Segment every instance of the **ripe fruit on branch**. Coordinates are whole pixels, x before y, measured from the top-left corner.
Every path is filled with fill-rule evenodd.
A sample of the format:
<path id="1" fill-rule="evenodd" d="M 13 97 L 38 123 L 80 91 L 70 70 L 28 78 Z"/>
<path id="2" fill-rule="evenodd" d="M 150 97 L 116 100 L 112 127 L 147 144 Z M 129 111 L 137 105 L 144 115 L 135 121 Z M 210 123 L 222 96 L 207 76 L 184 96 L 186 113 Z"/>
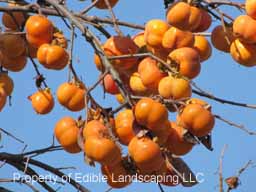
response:
<path id="1" fill-rule="evenodd" d="M 135 106 L 135 117 L 137 122 L 142 125 L 147 127 L 149 129 L 154 130 L 152 131 L 159 129 L 160 125 L 164 123 L 168 118 L 168 112 L 166 107 L 162 104 L 150 98 L 144 98 L 140 100 L 139 101 Z"/>
<path id="2" fill-rule="evenodd" d="M 171 51 L 178 48 L 185 47 L 192 47 L 194 43 L 194 35 L 189 31 L 183 31 L 175 27 L 171 27 L 168 31 L 166 31 L 163 37 L 162 42 L 162 46 L 170 51 Z"/>
<path id="3" fill-rule="evenodd" d="M 161 71 L 158 66 L 158 62 L 155 60 L 149 57 L 147 57 L 140 62 L 138 68 L 138 72 L 140 76 L 142 82 L 144 86 L 151 90 L 156 91 L 157 91 L 158 87 L 158 84 L 163 77 L 167 75 Z"/>
<path id="4" fill-rule="evenodd" d="M 129 154 L 135 163 L 142 173 L 147 174 L 149 174 L 154 172 L 160 170 L 163 165 L 165 162 L 161 152 L 160 147 L 149 138 L 145 136 L 146 137 L 137 138 L 139 137 L 134 137 L 131 141 L 128 146 L 128 150 Z"/>
<path id="5" fill-rule="evenodd" d="M 1 72 L 0 75 L 0 87 L 2 87 L 5 91 L 7 96 L 10 96 L 12 94 L 14 86 L 13 80 L 11 78 L 7 73 Z"/>
<path id="6" fill-rule="evenodd" d="M 7 95 L 5 91 L 1 86 L 0 89 L 0 113 L 4 107 L 6 103 L 7 97 Z"/>
<path id="7" fill-rule="evenodd" d="M 59 87 L 56 94 L 57 96 L 57 98 L 60 104 L 65 107 L 71 111 L 75 111 L 74 112 L 82 110 L 85 106 L 85 96 L 86 90 L 84 86 L 81 82 L 66 82 L 59 86 Z"/>
<path id="8" fill-rule="evenodd" d="M 69 55 L 65 49 L 57 45 L 44 44 L 40 46 L 37 52 L 37 58 L 40 63 L 46 68 L 48 69 L 59 70 L 63 69 L 68 64 L 69 60 Z"/>
<path id="9" fill-rule="evenodd" d="M 235 20 L 233 24 L 233 30 L 234 36 L 238 38 L 243 42 L 250 44 L 252 44 L 256 43 L 256 20 L 252 19 L 250 16 L 246 15 L 239 15 Z"/>
<path id="10" fill-rule="evenodd" d="M 91 137 L 99 137 L 97 138 L 108 137 L 109 135 L 109 133 L 107 127 L 98 120 L 91 120 L 93 121 L 89 121 L 86 125 L 85 123 L 85 126 L 83 130 L 83 136 L 85 139 L 89 139 Z"/>
<path id="11" fill-rule="evenodd" d="M 18 72 L 24 69 L 26 65 L 27 61 L 27 57 L 25 56 L 20 56 L 13 58 L 11 58 L 4 56 L 1 58 L 2 62 L 1 60 L 1 65 L 6 69 L 13 72 Z"/>
<path id="12" fill-rule="evenodd" d="M 195 38 L 194 45 L 193 45 L 195 49 L 199 52 L 200 58 L 200 62 L 202 62 L 206 60 L 210 57 L 212 53 L 212 49 L 210 44 L 206 38 L 206 37 L 198 35 L 196 35 Z"/>
<path id="13" fill-rule="evenodd" d="M 130 55 L 138 53 L 139 48 L 138 47 L 130 37 L 116 36 L 112 36 L 107 40 L 103 46 L 104 53 L 108 56 L 113 56 Z M 119 59 L 115 59 L 111 61 L 112 65 L 119 71 L 126 71 L 124 70 L 130 69 L 135 65 L 137 64 L 138 60 L 137 58 L 131 57 L 129 58 Z"/>
<path id="14" fill-rule="evenodd" d="M 81 149 L 78 144 L 79 129 L 75 120 L 71 117 L 64 117 L 58 121 L 55 126 L 54 134 L 58 141 L 64 149 L 66 151 L 70 153 L 77 153 L 81 151 Z"/>
<path id="15" fill-rule="evenodd" d="M 0 34 L 0 49 L 4 56 L 7 57 L 11 58 L 15 58 L 22 55 L 26 48 L 25 42 L 23 38 L 19 35 L 9 34 Z"/>
<path id="16" fill-rule="evenodd" d="M 103 84 L 104 88 L 107 93 L 112 94 L 114 95 L 119 93 L 120 92 L 118 87 L 116 83 L 110 74 L 108 74 L 104 77 L 103 82 Z"/>
<path id="17" fill-rule="evenodd" d="M 107 181 L 108 185 L 112 187 L 113 188 L 121 188 L 125 187 L 131 183 L 127 176 L 129 176 L 128 172 L 127 171 L 124 167 L 122 163 L 123 162 L 120 162 L 114 165 L 101 165 L 101 171 L 104 176 L 106 176 Z M 122 178 L 126 178 L 126 179 L 122 179 Z"/>
<path id="18" fill-rule="evenodd" d="M 205 31 L 211 26 L 212 22 L 212 18 L 209 13 L 205 10 L 204 9 L 200 9 L 201 14 L 202 16 L 201 15 L 201 20 L 199 26 L 192 31 L 195 32 L 203 32 Z"/>
<path id="19" fill-rule="evenodd" d="M 2 16 L 2 22 L 5 27 L 9 29 L 16 30 L 17 30 L 25 23 L 26 19 L 25 20 L 26 13 L 20 12 L 12 12 L 12 15 L 11 15 L 6 12 L 4 12 Z"/>
<path id="20" fill-rule="evenodd" d="M 158 91 L 161 96 L 167 99 L 173 99 L 177 100 L 178 99 L 187 98 L 191 97 L 192 93 L 192 89 L 190 85 L 189 81 L 182 78 L 177 78 L 172 76 L 169 76 L 165 77 L 159 82 Z"/>
<path id="21" fill-rule="evenodd" d="M 235 39 L 233 35 L 232 28 L 227 26 L 224 29 L 222 25 L 217 25 L 213 30 L 211 36 L 211 41 L 213 46 L 217 49 L 224 52 L 229 52 L 230 50 L 230 46 L 234 39 Z"/>
<path id="22" fill-rule="evenodd" d="M 50 113 L 54 106 L 54 99 L 52 95 L 50 90 L 48 89 L 43 89 L 45 90 L 40 90 L 28 97 L 32 104 L 33 109 L 39 114 L 45 114 Z"/>
<path id="23" fill-rule="evenodd" d="M 197 28 L 200 24 L 202 15 L 200 9 L 183 2 L 176 2 L 178 3 L 174 3 L 172 6 L 171 5 L 167 11 L 166 18 L 167 16 L 167 21 L 169 24 L 182 30 L 189 30 L 191 31 Z"/>
<path id="24" fill-rule="evenodd" d="M 46 44 L 51 42 L 53 37 L 53 35 L 54 27 L 52 23 L 49 19 L 42 15 L 32 15 L 34 16 L 30 16 L 26 22 L 25 27 L 27 33 L 26 36 L 27 40 L 32 46 L 37 47 L 37 48 L 46 43 Z"/>
<path id="25" fill-rule="evenodd" d="M 246 0 L 245 3 L 245 10 L 248 16 L 249 15 L 251 18 L 256 19 L 256 1 L 254 0 Z"/>
<path id="26" fill-rule="evenodd" d="M 211 111 L 211 105 L 209 104 L 205 101 L 201 99 L 197 98 L 191 98 L 185 102 L 187 103 L 185 104 L 198 104 L 202 106 L 206 109 L 210 111 Z"/>
<path id="27" fill-rule="evenodd" d="M 134 115 L 132 110 L 129 109 L 119 112 L 115 119 L 115 133 L 119 139 L 120 142 L 125 145 L 128 145 L 130 141 L 131 141 L 134 136 L 135 138 L 134 123 Z"/>
<path id="28" fill-rule="evenodd" d="M 155 19 L 148 21 L 145 27 L 144 37 L 146 44 L 154 48 L 161 48 L 162 46 L 162 40 L 165 33 L 169 28 L 169 25 L 164 21 L 158 19 Z"/>
<path id="29" fill-rule="evenodd" d="M 256 65 L 256 46 L 253 44 L 249 44 L 241 42 L 239 39 L 236 39 L 231 45 L 230 49 L 230 53 L 233 59 L 240 64 L 247 67 L 251 67 Z"/>
<path id="30" fill-rule="evenodd" d="M 123 94 L 116 94 L 115 96 L 117 101 L 118 101 L 119 104 L 124 104 L 125 102 L 125 100 L 123 96 L 121 95 Z"/>
<path id="31" fill-rule="evenodd" d="M 104 165 L 115 165 L 121 161 L 121 152 L 119 148 L 115 142 L 108 138 L 89 137 L 89 138 L 85 140 L 85 144 L 84 149 L 87 156 L 93 160 L 98 162 Z"/>
<path id="32" fill-rule="evenodd" d="M 182 127 L 178 125 L 174 122 L 170 122 L 171 126 L 171 128 L 168 133 L 169 134 L 168 139 L 166 145 L 169 150 L 172 154 L 179 155 L 184 155 L 188 153 L 192 150 L 193 146 L 193 144 L 189 143 L 183 139 L 183 135 L 186 130 Z"/>
<path id="33" fill-rule="evenodd" d="M 195 49 L 187 47 L 183 47 L 175 50 L 170 53 L 168 57 L 168 61 L 167 61 L 170 65 L 170 66 L 174 68 L 182 75 L 190 79 L 192 79 L 199 75 L 201 68 L 200 60 L 200 56 L 198 52 Z"/>
<path id="34" fill-rule="evenodd" d="M 108 7 L 106 3 L 105 4 L 105 0 L 97 0 L 99 1 L 95 4 L 95 8 L 96 7 L 99 9 L 108 9 Z M 116 4 L 118 1 L 119 0 L 108 0 L 111 7 L 113 8 Z M 93 3 L 95 0 L 92 0 Z"/>
<path id="35" fill-rule="evenodd" d="M 129 84 L 132 91 L 135 95 L 140 95 L 144 96 L 147 95 L 147 94 L 149 91 L 145 85 L 144 85 L 140 76 L 138 72 L 133 73 L 130 77 Z"/>
<path id="36" fill-rule="evenodd" d="M 205 136 L 211 132 L 213 128 L 215 123 L 215 119 L 213 115 L 209 110 L 204 108 L 202 105 L 198 104 L 189 104 L 185 106 L 180 113 L 177 119 L 177 124 L 189 130 L 192 134 L 196 136 L 201 137 Z"/>
<path id="37" fill-rule="evenodd" d="M 139 33 L 132 37 L 133 40 L 138 47 L 141 48 L 145 46 L 146 46 L 146 44 L 144 36 L 145 31 L 143 31 Z"/>

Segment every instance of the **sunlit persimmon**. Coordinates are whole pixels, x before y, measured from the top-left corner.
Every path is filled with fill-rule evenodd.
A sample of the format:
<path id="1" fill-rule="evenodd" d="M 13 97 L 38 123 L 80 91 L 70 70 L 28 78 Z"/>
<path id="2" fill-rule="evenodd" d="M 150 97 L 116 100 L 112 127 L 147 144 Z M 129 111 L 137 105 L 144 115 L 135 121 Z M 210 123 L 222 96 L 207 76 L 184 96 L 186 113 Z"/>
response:
<path id="1" fill-rule="evenodd" d="M 139 48 L 130 37 L 120 36 L 112 36 L 107 40 L 103 46 L 104 53 L 108 56 L 113 56 L 130 55 L 135 54 L 138 52 Z M 136 65 L 138 61 L 138 59 L 134 57 L 130 57 L 130 58 L 117 59 L 113 59 L 111 62 L 111 63 L 116 69 L 121 71 L 129 69 Z"/>
<path id="2" fill-rule="evenodd" d="M 81 151 L 81 149 L 78 144 L 79 131 L 79 127 L 77 125 L 76 120 L 71 117 L 67 117 L 64 117 L 61 119 L 56 123 L 54 133 L 56 138 L 61 145 L 64 149 L 66 151 L 70 153 L 77 153 Z"/>
<path id="3" fill-rule="evenodd" d="M 178 48 L 185 47 L 192 47 L 194 43 L 194 35 L 189 31 L 183 31 L 175 27 L 171 27 L 164 35 L 162 41 L 162 46 L 170 51 L 171 51 Z"/>
<path id="4" fill-rule="evenodd" d="M 125 102 L 125 100 L 123 96 L 121 95 L 123 94 L 118 93 L 120 94 L 117 94 L 115 95 L 116 99 L 119 103 L 120 104 L 124 104 Z"/>
<path id="5" fill-rule="evenodd" d="M 239 39 L 236 39 L 231 45 L 230 49 L 230 53 L 233 59 L 240 64 L 247 67 L 251 67 L 256 65 L 256 46 L 253 44 L 249 44 L 241 42 Z"/>
<path id="6" fill-rule="evenodd" d="M 138 138 L 139 137 L 134 137 L 131 141 L 128 146 L 128 150 L 129 154 L 134 161 L 136 165 L 143 173 L 147 173 L 149 174 L 160 169 L 164 163 L 164 159 L 161 152 L 160 147 L 149 138 L 148 137 L 144 137 Z"/>
<path id="7" fill-rule="evenodd" d="M 253 44 L 256 43 L 256 20 L 252 19 L 250 16 L 246 15 L 240 15 L 234 20 L 233 27 L 233 32 L 235 37 L 240 39 L 241 41 L 249 44 Z"/>
<path id="8" fill-rule="evenodd" d="M 105 125 L 98 120 L 92 120 L 85 124 L 83 131 L 83 136 L 85 139 L 89 139 L 91 137 L 96 137 L 100 138 L 105 136 L 109 136 L 108 130 Z"/>
<path id="9" fill-rule="evenodd" d="M 168 134 L 168 139 L 166 145 L 170 152 L 176 155 L 184 155 L 191 151 L 194 145 L 184 140 L 183 135 L 185 133 L 185 129 L 182 127 L 178 125 L 174 122 L 170 122 L 171 126 L 171 130 L 170 128 Z"/>
<path id="10" fill-rule="evenodd" d="M 149 91 L 145 85 L 144 85 L 140 76 L 139 73 L 136 72 L 132 74 L 130 78 L 129 84 L 131 89 L 134 94 L 139 95 L 146 95 Z"/>
<path id="11" fill-rule="evenodd" d="M 142 125 L 147 127 L 148 129 L 155 130 L 160 128 L 159 124 L 160 125 L 163 124 L 168 118 L 168 112 L 165 106 L 159 102 L 147 97 L 140 99 L 139 101 L 135 106 L 135 117 L 137 122 Z"/>
<path id="12" fill-rule="evenodd" d="M 206 38 L 206 37 L 198 35 L 196 35 L 195 38 L 194 44 L 193 46 L 198 52 L 200 56 L 200 61 L 202 62 L 206 60 L 211 56 L 212 52 L 211 44 L 209 42 Z"/>
<path id="13" fill-rule="evenodd" d="M 121 161 L 121 152 L 119 148 L 115 142 L 110 139 L 106 138 L 91 137 L 87 139 L 86 139 L 85 143 L 84 148 L 86 155 L 87 156 L 93 160 L 98 162 L 104 165 L 113 165 L 113 166 Z"/>
<path id="14" fill-rule="evenodd" d="M 40 46 L 37 52 L 37 58 L 40 63 L 46 68 L 48 69 L 59 70 L 63 69 L 68 64 L 69 60 L 69 55 L 65 49 L 57 45 L 44 44 Z"/>
<path id="15" fill-rule="evenodd" d="M 154 48 L 161 48 L 162 46 L 162 40 L 165 33 L 169 28 L 169 26 L 165 21 L 157 19 L 153 19 L 153 20 L 148 21 L 145 26 L 145 29 L 144 36 L 146 44 Z"/>
<path id="16" fill-rule="evenodd" d="M 171 67 L 175 68 L 180 74 L 190 79 L 192 79 L 198 76 L 200 72 L 201 68 L 200 60 L 200 56 L 198 52 L 195 49 L 187 47 L 183 47 L 183 48 L 176 49 L 169 54 L 168 59 L 168 63 L 169 63 Z"/>
<path id="17" fill-rule="evenodd" d="M 192 89 L 189 81 L 182 78 L 176 78 L 172 76 L 168 76 L 166 77 L 165 77 L 159 82 L 158 89 L 159 94 L 163 97 L 167 99 L 176 99 L 189 98 L 192 94 Z"/>
<path id="18" fill-rule="evenodd" d="M 135 118 L 132 110 L 128 109 L 123 111 L 122 111 L 119 113 L 117 115 L 115 119 L 115 132 L 120 142 L 125 145 L 128 145 L 130 141 L 131 141 L 134 136 L 135 138 L 135 133 L 133 129 L 134 129 L 134 120 Z"/>
<path id="19" fill-rule="evenodd" d="M 177 120 L 178 125 L 179 125 L 189 130 L 192 134 L 196 136 L 201 137 L 205 136 L 211 132 L 213 128 L 215 123 L 215 119 L 214 115 L 210 111 L 199 104 L 189 104 L 184 107 L 179 115 L 178 122 Z"/>
<path id="20" fill-rule="evenodd" d="M 52 95 L 50 90 L 48 89 L 44 89 L 46 90 L 40 90 L 36 92 L 30 96 L 29 95 L 29 99 L 31 102 L 32 106 L 36 113 L 41 114 L 47 114 L 51 112 L 54 106 L 54 99 Z"/>
<path id="21" fill-rule="evenodd" d="M 146 46 L 146 44 L 144 34 L 146 32 L 143 31 L 139 33 L 132 37 L 133 40 L 138 47 L 141 48 L 145 46 Z"/>
<path id="22" fill-rule="evenodd" d="M 178 2 L 176 3 L 175 3 L 168 8 L 166 16 L 167 17 L 167 21 L 169 24 L 182 30 L 190 30 L 190 31 L 195 29 L 199 26 L 201 19 L 202 15 L 200 9 L 196 7 L 192 6 L 187 3 L 183 2 Z"/>
<path id="23" fill-rule="evenodd" d="M 103 85 L 106 92 L 115 95 L 113 94 L 117 94 L 119 93 L 119 89 L 116 83 L 113 78 L 110 74 L 108 74 L 104 77 L 103 81 Z"/>
<path id="24" fill-rule="evenodd" d="M 26 34 L 27 41 L 32 45 L 32 46 L 37 47 L 41 46 L 42 44 L 49 43 L 52 41 L 53 35 L 54 27 L 51 21 L 46 17 L 42 15 L 32 15 L 34 16 L 30 16 L 26 22 L 25 27 L 27 33 Z"/>
<path id="25" fill-rule="evenodd" d="M 58 87 L 56 95 L 59 102 L 62 105 L 71 111 L 78 111 L 82 110 L 85 106 L 85 95 L 86 91 L 82 83 L 76 82 L 75 83 L 71 82 L 67 82 L 62 84 Z"/>
<path id="26" fill-rule="evenodd" d="M 147 57 L 140 62 L 138 68 L 138 72 L 140 76 L 142 82 L 144 86 L 151 90 L 157 90 L 158 86 L 158 84 L 163 77 L 167 75 L 161 71 L 158 66 L 158 62 L 155 60 L 149 57 Z"/>
<path id="27" fill-rule="evenodd" d="M 245 3 L 245 8 L 246 14 L 250 16 L 251 18 L 256 19 L 256 1 L 254 0 L 246 0 Z"/>

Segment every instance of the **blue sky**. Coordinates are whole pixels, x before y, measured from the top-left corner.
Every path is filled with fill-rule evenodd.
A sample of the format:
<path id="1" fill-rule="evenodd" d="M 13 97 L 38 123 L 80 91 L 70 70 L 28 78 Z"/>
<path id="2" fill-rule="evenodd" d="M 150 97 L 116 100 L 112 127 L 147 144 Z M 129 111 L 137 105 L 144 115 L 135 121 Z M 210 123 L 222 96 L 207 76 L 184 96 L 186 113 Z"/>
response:
<path id="1" fill-rule="evenodd" d="M 27 150 L 31 150 L 46 147 L 51 143 L 54 125 L 61 117 L 69 115 L 75 118 L 80 115 L 84 116 L 84 112 L 72 113 L 66 110 L 62 107 L 56 101 L 54 110 L 48 115 L 42 116 L 35 114 L 27 97 L 31 94 L 36 91 L 33 78 L 36 75 L 31 63 L 27 63 L 26 69 L 19 73 L 9 73 L 15 83 L 15 89 L 13 95 L 11 107 L 7 106 L 0 114 L 0 126 L 25 141 L 28 146 Z M 166 191 L 192 192 L 205 191 L 218 191 L 218 175 L 215 173 L 218 167 L 219 156 L 224 144 L 228 144 L 228 148 L 225 154 L 223 171 L 224 177 L 231 176 L 249 160 L 256 161 L 256 153 L 254 149 L 256 145 L 256 141 L 254 136 L 250 136 L 238 129 L 227 125 L 217 120 L 213 133 L 213 152 L 208 151 L 201 145 L 194 147 L 193 151 L 183 158 L 195 173 L 203 172 L 205 181 L 193 188 L 175 187 L 164 187 Z M 256 81 L 256 67 L 252 68 L 246 68 L 235 63 L 229 54 L 223 53 L 214 49 L 212 57 L 207 61 L 202 64 L 202 70 L 200 76 L 195 79 L 195 82 L 202 88 L 222 98 L 249 103 L 256 103 L 256 93 L 254 84 Z M 133 0 L 131 1 L 120 1 L 114 10 L 118 18 L 125 21 L 142 24 L 153 18 L 165 19 L 165 13 L 162 1 Z M 74 57 L 74 63 L 75 69 L 89 87 L 97 79 L 99 74 L 93 62 L 93 52 L 90 46 L 83 39 L 78 37 L 75 42 Z M 94 168 L 87 165 L 84 162 L 82 153 L 74 155 L 62 151 L 40 156 L 38 159 L 51 165 L 57 167 L 70 166 L 75 166 L 78 170 L 67 170 L 66 173 L 71 173 L 80 172 L 83 174 L 90 173 L 99 174 L 99 167 Z M 243 124 L 252 129 L 256 130 L 255 123 L 255 110 L 221 104 L 211 100 L 207 100 L 212 106 L 213 112 L 235 122 Z M 68 72 L 67 68 L 62 71 L 48 71 L 40 66 L 40 70 L 45 76 L 50 87 L 55 95 L 57 87 L 62 83 L 66 81 Z M 241 177 L 242 184 L 237 191 L 244 192 L 250 192 L 255 191 L 254 183 L 255 181 L 255 169 L 248 169 Z M 140 191 L 155 192 L 159 190 L 155 183 L 134 183 L 126 188 L 113 191 Z M 7 151 L 13 153 L 17 153 L 21 151 L 23 146 L 4 135 L 1 144 L 5 146 L 0 151 Z M 93 92 L 94 97 L 105 106 L 118 106 L 114 97 L 107 95 L 105 101 L 100 87 Z M 105 191 L 109 188 L 106 183 L 84 183 L 82 184 L 92 191 Z M 0 169 L 0 178 L 11 178 L 15 170 L 7 165 Z M 16 184 L 5 184 L 3 185 L 15 191 L 29 191 L 29 189 Z M 69 4 L 74 10 L 78 10 L 84 6 L 88 5 L 89 1 L 82 3 L 78 1 L 73 1 Z M 51 18 L 65 33 L 69 37 L 69 32 L 60 20 L 56 18 Z M 109 16 L 107 11 L 92 10 L 89 15 L 105 16 Z M 139 31 L 126 28 L 121 29 L 126 34 L 134 35 Z M 234 16 L 241 13 L 226 8 L 225 11 Z M 73 188 L 66 186 L 59 191 L 75 191 Z M 174 119 L 176 114 L 170 114 L 170 119 Z M 217 25 L 219 21 L 214 21 L 213 26 Z M 41 175 L 46 173 L 40 170 Z M 112 29 L 108 27 L 114 33 Z"/>

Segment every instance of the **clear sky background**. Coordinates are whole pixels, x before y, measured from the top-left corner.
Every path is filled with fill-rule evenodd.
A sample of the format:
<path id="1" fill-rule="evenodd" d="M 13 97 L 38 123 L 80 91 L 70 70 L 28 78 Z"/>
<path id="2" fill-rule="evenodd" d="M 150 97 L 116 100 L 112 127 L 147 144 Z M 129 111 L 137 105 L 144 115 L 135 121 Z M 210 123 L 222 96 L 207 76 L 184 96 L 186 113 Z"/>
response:
<path id="1" fill-rule="evenodd" d="M 201 172 L 204 173 L 204 182 L 192 188 L 176 187 L 163 187 L 168 192 L 189 192 L 218 191 L 218 177 L 217 173 L 219 157 L 224 144 L 228 144 L 223 163 L 223 173 L 225 178 L 234 175 L 248 160 L 252 160 L 256 162 L 256 151 L 255 153 L 256 140 L 255 136 L 250 136 L 238 129 L 225 124 L 216 120 L 216 124 L 213 132 L 213 152 L 208 151 L 201 145 L 194 147 L 193 151 L 183 158 L 195 173 Z M 37 90 L 36 89 L 33 78 L 36 75 L 31 63 L 27 63 L 26 69 L 19 73 L 9 73 L 15 83 L 15 89 L 13 95 L 11 107 L 7 106 L 0 114 L 0 126 L 25 141 L 28 146 L 27 150 L 39 149 L 50 145 L 55 124 L 61 117 L 69 115 L 75 118 L 80 115 L 84 116 L 84 112 L 72 113 L 61 107 L 56 100 L 54 110 L 48 115 L 42 116 L 35 114 L 27 97 Z M 195 79 L 195 82 L 202 88 L 222 98 L 249 103 L 256 103 L 256 92 L 255 88 L 256 76 L 256 67 L 252 68 L 246 68 L 235 63 L 229 54 L 222 53 L 214 49 L 212 57 L 207 61 L 202 64 L 202 70 L 200 76 Z M 120 20 L 143 24 L 149 20 L 154 18 L 165 19 L 165 11 L 162 1 L 152 0 L 133 0 L 129 1 L 125 0 L 121 0 L 114 9 L 117 16 Z M 75 42 L 74 59 L 74 63 L 75 69 L 89 87 L 97 79 L 99 74 L 93 62 L 93 52 L 91 47 L 83 39 L 78 37 Z M 99 167 L 94 168 L 87 165 L 84 162 L 82 153 L 74 155 L 61 151 L 40 156 L 38 159 L 53 166 L 58 167 L 75 166 L 78 170 L 67 170 L 66 173 L 71 173 L 80 172 L 84 174 L 89 173 L 99 174 Z M 255 110 L 221 104 L 211 100 L 207 100 L 212 106 L 213 112 L 235 122 L 243 124 L 249 128 L 256 130 L 255 124 L 256 120 Z M 39 66 L 40 71 L 44 74 L 50 87 L 55 95 L 57 87 L 62 83 L 66 81 L 68 72 L 67 68 L 62 71 L 47 71 L 41 66 Z M 255 185 L 256 171 L 255 168 L 246 171 L 241 177 L 242 184 L 237 191 L 242 192 L 255 192 Z M 138 191 L 155 192 L 159 191 L 158 186 L 154 183 L 135 183 L 123 189 L 112 191 Z M 9 138 L 3 135 L 3 139 L 0 144 L 5 145 L 0 151 L 7 151 L 13 153 L 19 153 L 24 146 Z M 93 93 L 96 99 L 104 106 L 117 106 L 114 96 L 107 96 L 104 101 L 101 88 L 99 86 Z M 106 183 L 83 183 L 83 185 L 92 191 L 106 191 L 108 187 Z M 6 164 L 0 171 L 0 178 L 12 178 L 12 174 L 17 171 Z M 70 1 L 69 5 L 71 6 L 73 10 L 78 10 L 88 5 L 90 1 L 86 1 L 82 3 L 78 1 Z M 18 184 L 4 184 L 2 185 L 16 191 L 29 191 L 31 190 Z M 66 27 L 58 18 L 50 18 L 64 31 L 68 38 L 70 34 Z M 92 10 L 89 15 L 105 16 L 109 16 L 107 11 Z M 140 31 L 126 28 L 122 28 L 123 32 L 128 35 L 133 35 Z M 229 14 L 234 16 L 240 13 L 229 8 L 224 10 Z M 68 186 L 64 186 L 59 191 L 64 192 L 76 190 Z M 176 114 L 170 114 L 170 119 L 174 119 Z M 38 173 L 45 174 L 45 172 L 37 169 Z M 217 25 L 219 21 L 214 21 L 213 26 Z M 104 42 L 104 37 L 100 36 Z M 79 37 L 79 31 L 76 31 Z M 114 31 L 109 27 L 110 31 Z M 40 189 L 39 185 L 35 185 Z"/>

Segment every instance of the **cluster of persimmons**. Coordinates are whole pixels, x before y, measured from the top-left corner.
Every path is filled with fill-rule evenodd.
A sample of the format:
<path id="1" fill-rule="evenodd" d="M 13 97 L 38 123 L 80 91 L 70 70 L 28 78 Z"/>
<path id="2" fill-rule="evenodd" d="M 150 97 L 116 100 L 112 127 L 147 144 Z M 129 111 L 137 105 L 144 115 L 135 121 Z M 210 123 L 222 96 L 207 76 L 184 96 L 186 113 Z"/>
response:
<path id="1" fill-rule="evenodd" d="M 256 66 L 256 7 L 255 1 L 246 0 L 246 15 L 239 16 L 234 22 L 233 26 L 219 25 L 213 29 L 210 43 L 205 36 L 199 35 L 210 27 L 212 23 L 211 15 L 204 9 L 185 2 L 176 2 L 169 7 L 166 14 L 166 20 L 154 19 L 147 22 L 144 30 L 133 37 L 125 36 L 111 36 L 102 46 L 102 50 L 109 60 L 113 68 L 118 72 L 123 84 L 130 96 L 135 96 L 134 105 L 121 111 L 114 117 L 107 117 L 108 121 L 96 112 L 84 121 L 78 121 L 70 117 L 64 117 L 55 124 L 55 136 L 64 149 L 71 153 L 77 153 L 83 150 L 90 161 L 101 163 L 102 173 L 107 176 L 109 185 L 115 188 L 125 187 L 132 182 L 128 180 L 115 182 L 120 175 L 127 175 L 137 173 L 141 175 L 160 175 L 164 176 L 176 174 L 168 164 L 166 160 L 166 154 L 184 155 L 190 152 L 195 145 L 182 137 L 188 132 L 199 138 L 207 136 L 213 130 L 215 119 L 209 104 L 201 99 L 191 98 L 192 94 L 191 80 L 200 74 L 202 62 L 210 58 L 212 51 L 211 44 L 217 49 L 224 52 L 229 52 L 236 61 L 245 66 Z M 67 50 L 67 41 L 48 18 L 42 15 L 29 16 L 20 12 L 14 12 L 12 17 L 7 12 L 3 14 L 2 22 L 7 32 L 0 35 L 1 66 L 7 70 L 17 72 L 25 68 L 27 57 L 36 58 L 43 67 L 53 70 L 61 70 L 68 64 L 70 59 Z M 56 93 L 58 102 L 68 110 L 76 112 L 86 108 L 86 87 L 78 79 L 61 84 Z M 38 91 L 29 97 L 35 111 L 39 114 L 47 114 L 54 108 L 54 99 L 50 90 L 46 88 Z M 127 98 L 120 93 L 120 89 L 111 73 L 107 73 L 104 77 L 102 84 L 106 92 L 115 96 L 120 104 L 126 103 Z M 6 102 L 6 97 L 11 94 L 13 87 L 13 82 L 6 72 L 0 72 L 0 111 Z M 103 73 L 107 69 L 98 53 L 94 53 L 94 59 L 97 69 Z M 96 2 L 95 7 L 102 9 L 108 8 L 104 0 Z M 176 122 L 168 120 L 168 112 L 177 112 Z M 120 144 L 128 147 L 128 155 L 123 157 Z M 25 35 L 17 33 L 7 33 L 21 30 L 25 23 Z M 110 6 L 114 6 L 119 0 L 109 0 Z M 173 186 L 174 182 L 162 182 L 162 184 Z M 149 53 L 148 56 L 139 57 L 139 53 Z M 79 141 L 82 137 L 82 145 Z"/>

